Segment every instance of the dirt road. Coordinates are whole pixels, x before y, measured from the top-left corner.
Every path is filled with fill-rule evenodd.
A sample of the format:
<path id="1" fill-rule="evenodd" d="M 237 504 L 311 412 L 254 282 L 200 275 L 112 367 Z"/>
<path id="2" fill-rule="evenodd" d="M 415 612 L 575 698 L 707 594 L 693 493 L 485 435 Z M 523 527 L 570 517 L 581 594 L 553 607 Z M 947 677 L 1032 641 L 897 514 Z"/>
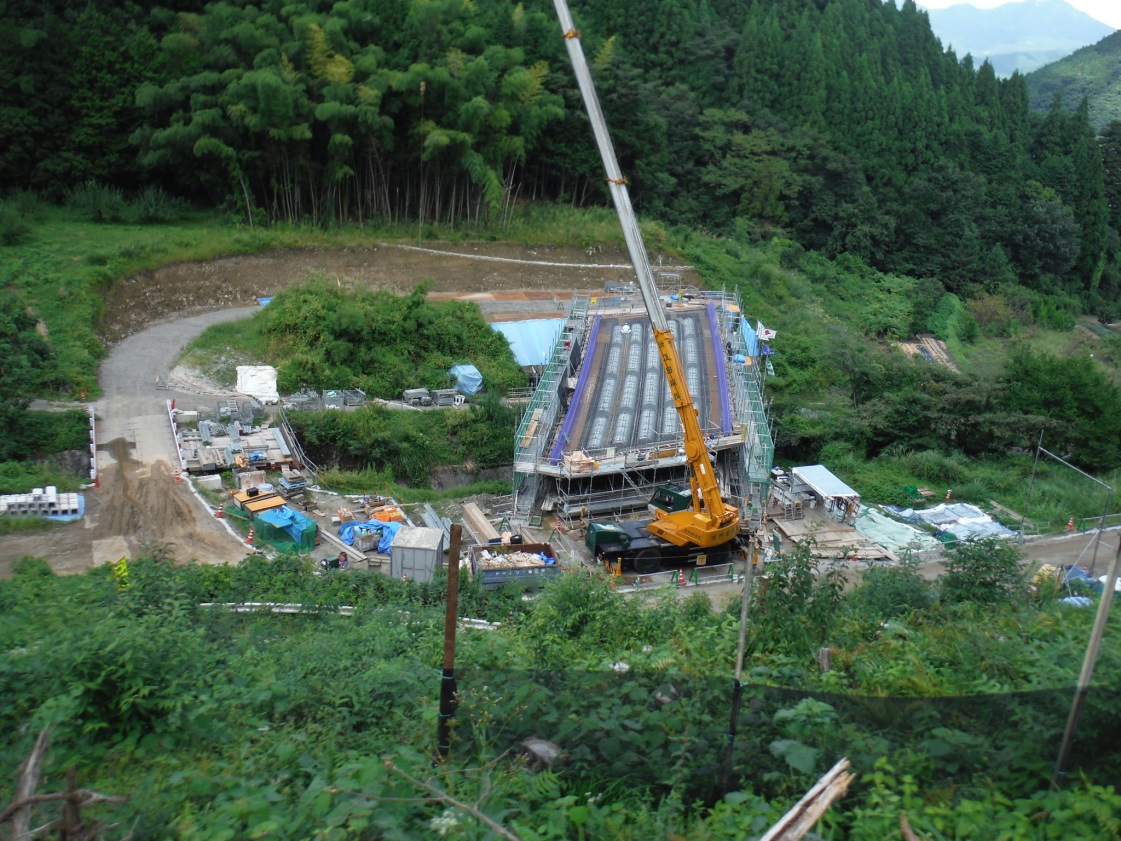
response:
<path id="1" fill-rule="evenodd" d="M 58 572 L 78 572 L 121 556 L 136 557 L 155 547 L 181 561 L 229 562 L 241 559 L 247 550 L 192 492 L 188 483 L 174 482 L 177 453 L 166 416 L 165 401 L 173 397 L 180 409 L 212 404 L 227 395 L 178 392 L 156 389 L 156 375 L 167 378 L 183 348 L 209 325 L 250 316 L 257 297 L 270 296 L 316 271 L 345 284 L 407 291 L 426 279 L 435 297 L 463 297 L 477 301 L 488 317 L 558 315 L 575 290 L 594 292 L 630 274 L 622 250 L 523 246 L 505 243 L 424 246 L 377 245 L 369 248 L 286 252 L 173 265 L 124 279 L 110 292 L 100 332 L 113 347 L 98 376 L 105 396 L 94 405 L 98 418 L 98 463 L 102 488 L 86 493 L 87 515 L 83 520 L 42 534 L 9 536 L 0 542 L 0 576 L 8 575 L 12 561 L 27 556 L 46 557 Z M 683 267 L 664 265 L 664 270 L 680 272 L 687 283 L 699 282 L 695 272 Z"/>
<path id="2" fill-rule="evenodd" d="M 184 347 L 211 324 L 247 317 L 254 310 L 239 307 L 157 324 L 116 345 L 98 376 L 105 395 L 96 404 L 100 489 L 86 492 L 87 512 L 84 519 L 43 534 L 9 536 L 0 543 L 0 574 L 5 574 L 11 561 L 30 555 L 47 558 L 58 572 L 77 572 L 123 556 L 136 557 L 155 547 L 178 560 L 201 559 L 213 562 L 235 561 L 245 556 L 247 550 L 212 515 L 208 507 L 194 495 L 187 483 L 174 482 L 178 458 L 166 411 L 166 400 L 175 399 L 180 409 L 195 405 L 200 396 L 155 388 L 157 372 L 165 377 Z"/>

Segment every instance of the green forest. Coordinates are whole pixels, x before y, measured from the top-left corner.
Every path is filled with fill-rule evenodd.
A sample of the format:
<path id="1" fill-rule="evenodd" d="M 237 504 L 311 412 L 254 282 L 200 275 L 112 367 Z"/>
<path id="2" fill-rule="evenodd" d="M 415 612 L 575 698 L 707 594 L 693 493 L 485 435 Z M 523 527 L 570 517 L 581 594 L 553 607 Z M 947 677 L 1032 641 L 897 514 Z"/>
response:
<path id="1" fill-rule="evenodd" d="M 0 191 L 35 190 L 57 200 L 90 181 L 138 194 L 151 187 L 202 205 L 224 207 L 245 224 L 418 221 L 463 224 L 504 220 L 519 200 L 602 204 L 606 196 L 599 165 L 550 4 L 460 0 L 349 0 L 343 3 L 26 4 L 8 0 L 0 31 L 9 47 L 0 59 Z M 881 270 L 937 279 L 949 291 L 971 295 L 1010 284 L 1073 296 L 1091 311 L 1117 315 L 1119 284 L 1116 195 L 1121 172 L 1103 166 L 1104 150 L 1083 108 L 1032 113 L 1023 76 L 999 80 L 989 65 L 942 50 L 921 10 L 872 0 L 707 0 L 702 4 L 642 1 L 576 5 L 606 112 L 639 211 L 671 223 L 762 239 L 781 233 L 824 255 L 850 254 Z"/>
<path id="2" fill-rule="evenodd" d="M 645 601 L 621 599 L 604 580 L 565 575 L 533 601 L 466 581 L 459 600 L 461 615 L 500 623 L 491 630 L 461 629 L 457 654 L 458 702 L 447 761 L 434 766 L 445 582 L 404 583 L 364 570 L 315 575 L 308 559 L 252 557 L 238 566 L 171 565 L 156 552 L 115 576 L 107 565 L 82 576 L 53 577 L 44 561 L 27 560 L 0 587 L 0 642 L 6 654 L 0 676 L 1 766 L 15 769 L 43 728 L 51 731 L 43 791 L 61 791 L 65 768 L 74 767 L 78 787 L 130 798 L 82 812 L 133 838 L 496 838 L 479 814 L 522 839 L 758 838 L 832 764 L 847 754 L 858 779 L 817 829 L 817 838 L 876 841 L 899 836 L 902 816 L 921 839 L 1112 839 L 1121 838 L 1117 690 L 1090 693 L 1073 759 L 1079 771 L 1054 792 L 1047 784 L 1092 611 L 1066 606 L 1047 585 L 1026 601 L 1016 550 L 999 542 L 962 548 L 938 585 L 923 579 L 912 565 L 870 570 L 863 584 L 846 592 L 839 569 L 813 570 L 807 553 L 787 553 L 751 602 L 743 704 L 729 741 L 738 605 L 715 611 L 704 594 L 681 600 L 672 588 Z M 307 605 L 306 615 L 240 614 L 199 604 L 245 601 Z M 548 768 L 520 757 L 525 740 L 546 739 L 563 752 Z M 1121 650 L 1107 644 L 1098 669 L 1103 686 L 1118 685 Z M 832 666 L 823 672 L 817 651 L 829 647 Z M 47 802 L 35 813 L 47 822 L 57 807 Z"/>

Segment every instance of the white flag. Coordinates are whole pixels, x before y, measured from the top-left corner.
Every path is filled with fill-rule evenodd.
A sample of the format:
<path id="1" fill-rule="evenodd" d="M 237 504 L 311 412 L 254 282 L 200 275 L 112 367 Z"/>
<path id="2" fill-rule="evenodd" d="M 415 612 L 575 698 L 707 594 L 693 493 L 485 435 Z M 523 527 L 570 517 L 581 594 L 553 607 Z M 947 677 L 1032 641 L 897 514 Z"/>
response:
<path id="1" fill-rule="evenodd" d="M 777 335 L 777 331 L 768 329 L 763 326 L 761 322 L 757 322 L 757 328 L 756 333 L 758 338 L 762 341 L 767 341 L 773 339 Z"/>

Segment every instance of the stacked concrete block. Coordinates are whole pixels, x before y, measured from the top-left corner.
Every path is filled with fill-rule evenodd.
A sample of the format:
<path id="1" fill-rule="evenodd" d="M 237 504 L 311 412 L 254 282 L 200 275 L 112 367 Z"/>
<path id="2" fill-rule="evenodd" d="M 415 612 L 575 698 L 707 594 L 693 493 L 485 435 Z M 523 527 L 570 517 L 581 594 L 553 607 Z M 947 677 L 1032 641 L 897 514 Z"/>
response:
<path id="1" fill-rule="evenodd" d="M 78 493 L 59 493 L 56 486 L 49 486 L 45 488 L 35 488 L 30 493 L 6 495 L 0 496 L 0 513 L 6 513 L 18 516 L 78 516 L 81 512 Z"/>

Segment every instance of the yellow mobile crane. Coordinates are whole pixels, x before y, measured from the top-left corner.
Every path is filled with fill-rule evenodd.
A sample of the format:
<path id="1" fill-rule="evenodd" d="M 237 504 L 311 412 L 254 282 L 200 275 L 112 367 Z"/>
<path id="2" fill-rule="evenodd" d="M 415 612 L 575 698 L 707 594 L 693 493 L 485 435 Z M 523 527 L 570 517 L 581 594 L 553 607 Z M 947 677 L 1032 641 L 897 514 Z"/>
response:
<path id="1" fill-rule="evenodd" d="M 597 557 L 632 561 L 641 573 L 658 569 L 662 557 L 668 554 L 688 558 L 706 550 L 725 551 L 739 533 L 738 511 L 724 503 L 700 425 L 696 408 L 683 375 L 683 366 L 657 293 L 652 271 L 633 209 L 581 45 L 566 0 L 553 0 L 570 57 L 606 171 L 608 184 L 618 215 L 674 403 L 684 429 L 684 449 L 691 471 L 692 509 L 669 512 L 658 510 L 653 521 L 644 526 L 653 540 L 619 523 L 590 523 L 588 529 L 587 544 Z M 661 548 L 661 541 L 688 550 L 683 553 L 667 553 Z"/>

